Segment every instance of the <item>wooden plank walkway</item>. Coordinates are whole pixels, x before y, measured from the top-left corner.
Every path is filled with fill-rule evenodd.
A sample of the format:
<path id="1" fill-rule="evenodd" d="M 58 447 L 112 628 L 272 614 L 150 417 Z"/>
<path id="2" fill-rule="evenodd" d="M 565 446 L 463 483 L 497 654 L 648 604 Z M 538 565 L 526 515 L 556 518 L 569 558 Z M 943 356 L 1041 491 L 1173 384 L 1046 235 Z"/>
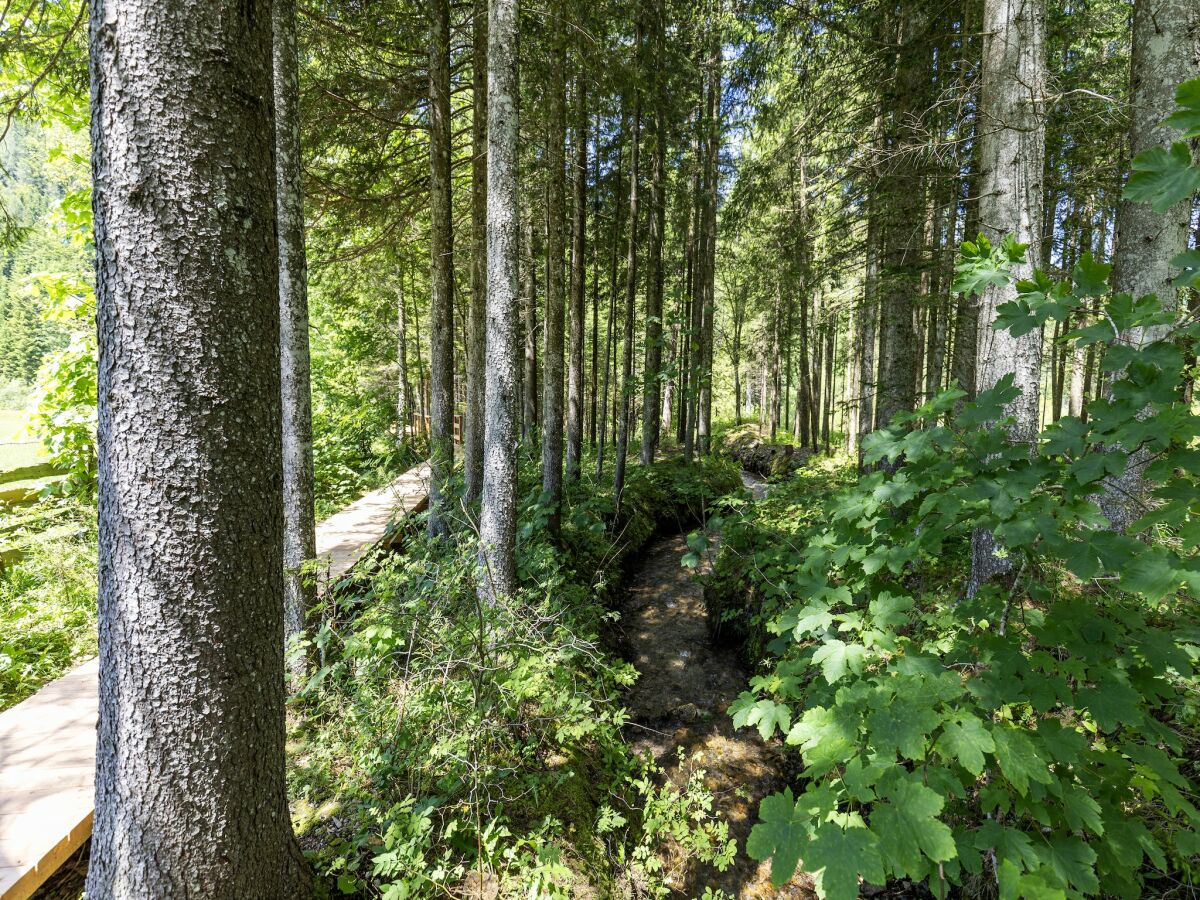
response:
<path id="1" fill-rule="evenodd" d="M 323 561 L 329 583 L 335 582 L 344 575 L 365 555 L 386 537 L 389 524 L 401 516 L 422 511 L 427 506 L 430 471 L 428 463 L 423 463 L 405 473 L 390 485 L 365 495 L 357 501 L 318 525 L 316 536 L 317 558 Z"/>
<path id="2" fill-rule="evenodd" d="M 96 740 L 98 660 L 92 659 L 0 715 L 0 900 L 25 900 L 78 849 L 91 834 Z M 421 464 L 382 489 L 370 493 L 317 526 L 317 551 L 333 584 L 390 534 L 390 527 L 399 517 L 423 510 L 428 500 L 429 464 Z"/>

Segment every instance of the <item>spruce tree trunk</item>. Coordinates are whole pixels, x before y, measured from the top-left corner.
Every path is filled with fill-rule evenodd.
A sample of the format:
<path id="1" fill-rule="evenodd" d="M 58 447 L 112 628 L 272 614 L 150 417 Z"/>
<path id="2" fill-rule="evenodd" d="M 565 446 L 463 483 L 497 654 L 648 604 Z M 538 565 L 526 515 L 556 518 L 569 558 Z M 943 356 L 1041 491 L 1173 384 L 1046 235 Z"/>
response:
<path id="1" fill-rule="evenodd" d="M 407 428 L 411 425 L 414 411 L 413 388 L 408 369 L 407 304 L 407 299 L 402 275 L 397 286 L 397 351 L 398 373 L 398 419 L 400 423 L 400 439 L 403 440 L 407 433 Z"/>
<path id="2" fill-rule="evenodd" d="M 781 420 L 781 405 L 782 401 L 780 363 L 780 322 L 782 315 L 782 292 L 779 280 L 777 278 L 774 295 L 774 304 L 771 313 L 770 367 L 771 395 L 769 417 L 769 432 L 771 441 L 775 441 Z"/>
<path id="3" fill-rule="evenodd" d="M 697 443 L 701 454 L 710 453 L 710 444 L 712 411 L 712 380 L 715 314 L 715 267 L 717 227 L 718 178 L 717 163 L 722 135 L 721 114 L 722 79 L 721 64 L 721 45 L 715 22 L 709 24 L 712 29 L 710 58 L 708 68 L 707 126 L 705 173 L 704 228 L 702 232 L 703 247 L 702 367 L 699 389 L 699 417 L 697 423 Z"/>
<path id="4" fill-rule="evenodd" d="M 680 421 L 684 459 L 688 462 L 692 460 L 695 448 L 695 423 L 697 416 L 702 339 L 701 320 L 703 306 L 700 288 L 699 248 L 700 242 L 702 198 L 701 189 L 702 153 L 700 137 L 701 123 L 700 110 L 697 106 L 692 150 L 694 159 L 689 198 L 689 218 L 687 246 L 687 331 L 686 354 L 687 364 L 681 400 Z"/>
<path id="5" fill-rule="evenodd" d="M 978 345 L 979 308 L 974 298 L 959 294 L 955 299 L 955 321 L 950 376 L 966 394 L 968 399 L 973 399 L 975 394 Z M 964 240 L 975 241 L 979 230 L 980 147 L 982 132 L 977 111 L 971 127 L 972 140 L 969 173 L 966 178 L 966 194 L 963 236 Z M 968 14 L 975 9 L 975 3 L 967 3 Z M 964 22 L 964 33 L 970 34 L 971 28 Z M 978 106 L 978 87 L 973 92 Z"/>
<path id="6" fill-rule="evenodd" d="M 980 163 L 979 218 L 983 232 L 997 245 L 1007 234 L 1036 251 L 1042 214 L 1045 141 L 1045 125 L 1042 109 L 1045 80 L 1045 0 L 984 0 L 983 57 L 979 121 Z M 1009 439 L 1032 445 L 1040 428 L 1041 330 L 1016 338 L 992 327 L 1000 305 L 1016 298 L 1015 283 L 1004 287 L 990 286 L 980 298 L 976 382 L 977 392 L 989 390 L 1009 372 L 1022 393 L 1007 407 L 1014 420 Z M 990 578 L 1009 571 L 1012 562 L 996 555 L 995 537 L 982 529 L 974 534 L 971 593 Z M 1031 262 L 1012 266 L 1013 279 L 1027 279 L 1033 274 Z"/>
<path id="7" fill-rule="evenodd" d="M 601 192 L 601 157 L 598 138 L 593 163 L 593 226 L 595 234 L 591 244 L 592 268 L 592 299 L 590 404 L 589 427 L 589 444 L 594 450 L 598 442 L 598 425 L 599 395 L 601 376 L 598 370 L 599 364 L 599 312 L 601 303 L 599 289 L 600 258 L 599 219 Z M 600 135 L 602 122 L 598 114 L 595 134 Z"/>
<path id="8" fill-rule="evenodd" d="M 636 99 L 631 132 L 630 168 L 629 219 L 626 270 L 623 353 L 622 358 L 622 374 L 619 405 L 620 415 L 614 461 L 614 493 L 616 509 L 620 511 L 625 479 L 629 439 L 630 415 L 633 387 L 633 340 L 638 270 L 639 163 L 641 103 L 640 97 Z M 637 27 L 634 53 L 640 56 L 641 46 L 641 23 Z"/>
<path id="9" fill-rule="evenodd" d="M 587 199 L 587 161 L 588 121 L 586 97 L 586 79 L 582 71 L 576 77 L 576 118 L 574 131 L 573 202 L 573 230 L 572 235 L 569 314 L 569 342 L 566 467 L 568 480 L 579 481 L 584 429 L 585 376 L 584 370 L 586 255 Z"/>
<path id="10" fill-rule="evenodd" d="M 480 527 L 481 600 L 489 604 L 497 596 L 511 596 L 517 589 L 515 562 L 518 430 L 516 420 L 518 404 L 518 336 L 520 312 L 517 292 L 519 207 L 518 202 L 518 169 L 517 0 L 491 0 L 488 45 L 488 120 L 487 185 L 489 201 L 487 216 L 487 339 L 486 422 Z"/>
<path id="11" fill-rule="evenodd" d="M 465 497 L 468 504 L 478 499 L 482 488 L 485 415 L 487 300 L 488 274 L 487 251 L 488 62 L 488 0 L 474 0 L 473 21 L 472 95 L 473 99 L 471 200 L 472 244 L 471 291 L 466 324 L 466 398 L 463 423 L 463 462 Z"/>
<path id="12" fill-rule="evenodd" d="M 450 15 L 449 0 L 430 0 L 430 102 L 429 106 L 431 255 L 430 419 L 431 479 L 427 530 L 432 538 L 449 534 L 449 516 L 454 502 L 448 488 L 453 469 L 453 249 L 451 180 Z"/>
<path id="13" fill-rule="evenodd" d="M 622 149 L 621 144 L 627 126 L 624 111 L 621 117 L 620 128 L 616 137 L 614 152 L 616 158 L 613 215 L 613 222 L 610 237 L 609 306 L 605 335 L 605 356 L 598 444 L 595 474 L 598 479 L 602 472 L 604 456 L 609 436 L 609 428 L 612 373 L 615 369 L 616 327 L 616 308 L 618 287 L 618 251 L 623 207 Z"/>
<path id="14" fill-rule="evenodd" d="M 834 358 L 836 346 L 836 320 L 832 320 L 826 325 L 824 362 L 825 368 L 821 433 L 824 452 L 829 455 L 830 449 L 830 432 L 834 395 Z"/>
<path id="15" fill-rule="evenodd" d="M 230 6 L 211 0 L 93 0 L 90 11 L 91 124 L 98 344 L 99 701 L 94 820 L 86 895 L 97 900 L 189 896 L 296 899 L 312 895 L 309 873 L 292 834 L 285 783 L 285 703 L 281 333 L 275 185 L 271 5 Z"/>
<path id="16" fill-rule="evenodd" d="M 651 160 L 650 207 L 648 214 L 648 252 L 646 282 L 646 321 L 640 462 L 645 466 L 653 464 L 660 438 L 661 412 L 662 324 L 664 283 L 663 260 L 663 245 L 665 226 L 664 179 L 666 134 L 661 99 L 658 95 L 658 81 L 655 75 L 655 106 L 653 114 L 653 155 Z M 655 50 L 661 52 L 661 22 L 655 19 Z M 656 11 L 656 16 L 662 16 L 660 6 Z"/>
<path id="17" fill-rule="evenodd" d="M 547 231 L 546 248 L 547 262 L 543 365 L 544 369 L 542 412 L 541 458 L 543 495 L 548 509 L 548 529 L 553 534 L 558 534 L 561 517 L 564 449 L 563 429 L 564 417 L 564 240 L 566 107 L 565 57 L 563 28 L 559 25 L 551 55 L 548 137 L 545 157 L 547 169 Z"/>
<path id="18" fill-rule="evenodd" d="M 984 7 L 984 42 L 980 105 L 980 183 L 979 216 L 982 231 L 996 244 L 1009 234 L 1035 251 L 1040 242 L 1039 229 L 1042 217 L 1045 126 L 1043 113 L 1045 14 L 1044 0 L 986 0 Z M 1040 330 L 1018 338 L 992 328 L 998 306 L 1015 298 L 1015 285 L 989 288 L 980 299 L 976 383 L 977 392 L 991 389 L 1004 374 L 1012 373 L 1023 394 L 1009 407 L 1016 420 L 1011 436 L 1015 441 L 1032 442 L 1039 429 L 1039 396 L 1042 338 Z M 1014 280 L 1031 276 L 1031 262 L 1013 267 Z"/>
<path id="19" fill-rule="evenodd" d="M 899 40 L 895 72 L 885 100 L 884 148 L 893 156 L 886 175 L 887 188 L 881 205 L 880 352 L 875 422 L 878 427 L 887 426 L 896 414 L 911 410 L 915 405 L 919 346 L 914 327 L 914 301 L 919 291 L 920 273 L 924 258 L 923 161 L 917 150 L 925 141 L 918 119 L 928 73 L 924 31 L 926 23 L 918 9 L 902 6 L 898 28 Z"/>
<path id="20" fill-rule="evenodd" d="M 279 268 L 280 346 L 282 397 L 282 442 L 284 507 L 285 641 L 298 640 L 304 633 L 306 617 L 316 602 L 316 583 L 301 573 L 302 564 L 316 557 L 311 391 L 303 192 L 299 132 L 299 100 L 294 0 L 275 0 L 272 8 L 273 30 L 273 81 L 276 116 L 276 150 L 275 163 Z M 290 652 L 287 664 L 293 688 L 298 688 L 308 671 L 304 652 Z"/>
<path id="21" fill-rule="evenodd" d="M 536 233 L 533 221 L 532 211 L 526 207 L 523 214 L 525 238 L 521 242 L 522 265 L 521 270 L 522 285 L 521 292 L 524 321 L 524 369 L 522 381 L 523 410 L 522 423 L 522 441 L 532 447 L 538 440 L 538 404 L 537 319 L 536 285 L 537 277 L 535 260 L 537 256 Z"/>
<path id="22" fill-rule="evenodd" d="M 1130 83 L 1130 143 L 1133 156 L 1154 147 L 1167 147 L 1180 138 L 1180 132 L 1162 125 L 1162 121 L 1175 109 L 1174 90 L 1181 82 L 1200 76 L 1200 7 L 1192 0 L 1137 0 L 1133 5 L 1133 26 Z M 1117 249 L 1112 275 L 1113 289 L 1137 297 L 1156 293 L 1166 308 L 1175 309 L 1179 292 L 1171 284 L 1174 275 L 1169 261 L 1188 247 L 1192 208 L 1191 200 L 1183 200 L 1164 216 L 1155 212 L 1149 204 L 1121 200 L 1116 213 Z M 1122 335 L 1122 342 L 1139 347 L 1162 338 L 1171 327 L 1164 325 L 1148 329 L 1136 329 Z"/>
<path id="23" fill-rule="evenodd" d="M 1130 92 L 1130 146 L 1134 155 L 1155 147 L 1169 147 L 1181 134 L 1161 123 L 1174 110 L 1174 89 L 1183 81 L 1200 76 L 1200 10 L 1194 0 L 1138 0 L 1134 3 Z M 1137 297 L 1155 293 L 1166 309 L 1176 309 L 1179 291 L 1171 284 L 1174 275 L 1169 261 L 1187 249 L 1192 213 L 1191 200 L 1181 201 L 1163 217 L 1148 204 L 1122 200 L 1116 217 L 1117 249 L 1112 278 L 1113 289 Z M 1113 529 L 1124 532 L 1145 510 L 1143 472 L 1149 460 L 1145 452 L 1133 451 L 1122 476 L 1106 478 L 1100 504 Z M 1170 331 L 1169 325 L 1132 329 L 1121 335 L 1120 342 L 1138 347 L 1163 339 Z"/>

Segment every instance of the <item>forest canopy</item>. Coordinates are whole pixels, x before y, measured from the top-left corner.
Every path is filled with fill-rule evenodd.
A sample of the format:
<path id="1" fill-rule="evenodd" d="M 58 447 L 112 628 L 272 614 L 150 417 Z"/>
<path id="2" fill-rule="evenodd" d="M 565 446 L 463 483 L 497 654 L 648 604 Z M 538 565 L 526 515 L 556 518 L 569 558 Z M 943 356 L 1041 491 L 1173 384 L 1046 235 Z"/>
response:
<path id="1" fill-rule="evenodd" d="M 100 679 L 93 835 L 81 866 L 89 900 L 179 895 L 256 897 L 749 896 L 1191 897 L 1199 890 L 1200 414 L 1195 393 L 1200 326 L 1200 9 L 1193 0 L 826 0 L 477 0 L 35 1 L 0 9 L 0 707 L 13 706 L 98 652 Z M 386 514 L 338 574 L 318 551 L 320 529 L 368 503 Z"/>

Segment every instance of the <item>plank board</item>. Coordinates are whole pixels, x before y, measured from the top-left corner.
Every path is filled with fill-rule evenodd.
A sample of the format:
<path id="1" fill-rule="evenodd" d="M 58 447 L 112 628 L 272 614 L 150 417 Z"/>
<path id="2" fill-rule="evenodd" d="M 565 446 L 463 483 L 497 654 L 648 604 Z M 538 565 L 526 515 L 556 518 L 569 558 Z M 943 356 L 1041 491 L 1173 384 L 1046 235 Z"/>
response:
<path id="1" fill-rule="evenodd" d="M 0 715 L 0 900 L 25 900 L 88 839 L 92 824 L 97 713 L 98 660 L 92 659 Z M 402 516 L 423 510 L 428 500 L 429 468 L 427 462 L 411 470 L 386 487 L 370 493 L 317 526 L 317 550 L 331 582 L 339 579 L 390 534 L 392 525 Z"/>
<path id="2" fill-rule="evenodd" d="M 97 708 L 98 661 L 93 659 L 0 715 L 0 899 L 25 900 L 91 835 Z"/>
<path id="3" fill-rule="evenodd" d="M 386 537 L 390 525 L 404 515 L 419 512 L 427 506 L 430 475 L 429 463 L 423 463 L 407 472 L 385 487 L 367 494 L 345 509 L 328 518 L 318 526 L 316 537 L 317 558 L 321 560 L 329 582 L 333 582 L 345 575 L 352 567 Z"/>

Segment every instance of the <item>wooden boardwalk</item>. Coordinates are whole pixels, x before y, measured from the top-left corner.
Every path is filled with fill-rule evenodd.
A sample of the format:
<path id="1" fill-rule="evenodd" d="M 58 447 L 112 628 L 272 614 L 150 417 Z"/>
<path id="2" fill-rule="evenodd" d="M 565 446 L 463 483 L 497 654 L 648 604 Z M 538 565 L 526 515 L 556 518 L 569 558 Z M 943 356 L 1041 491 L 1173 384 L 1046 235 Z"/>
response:
<path id="1" fill-rule="evenodd" d="M 98 661 L 93 659 L 0 715 L 0 900 L 25 900 L 90 837 L 92 821 L 97 710 Z M 426 463 L 409 471 L 386 487 L 366 495 L 317 527 L 317 550 L 327 572 L 326 583 L 337 582 L 379 543 L 390 539 L 392 524 L 403 515 L 420 511 L 427 504 L 429 468 Z"/>

